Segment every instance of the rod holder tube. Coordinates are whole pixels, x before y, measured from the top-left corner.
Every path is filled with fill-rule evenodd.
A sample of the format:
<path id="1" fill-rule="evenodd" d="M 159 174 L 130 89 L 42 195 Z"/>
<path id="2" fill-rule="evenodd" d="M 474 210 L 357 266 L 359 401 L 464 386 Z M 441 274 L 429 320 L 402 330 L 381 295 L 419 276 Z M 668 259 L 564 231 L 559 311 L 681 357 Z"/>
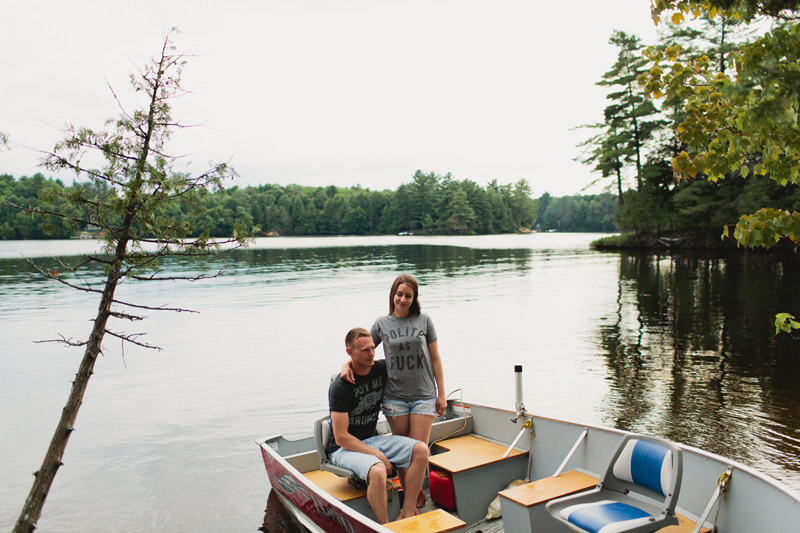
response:
<path id="1" fill-rule="evenodd" d="M 514 368 L 515 375 L 516 393 L 516 398 L 515 405 L 517 417 L 521 416 L 525 412 L 525 408 L 523 400 L 522 368 L 522 365 L 515 365 Z"/>

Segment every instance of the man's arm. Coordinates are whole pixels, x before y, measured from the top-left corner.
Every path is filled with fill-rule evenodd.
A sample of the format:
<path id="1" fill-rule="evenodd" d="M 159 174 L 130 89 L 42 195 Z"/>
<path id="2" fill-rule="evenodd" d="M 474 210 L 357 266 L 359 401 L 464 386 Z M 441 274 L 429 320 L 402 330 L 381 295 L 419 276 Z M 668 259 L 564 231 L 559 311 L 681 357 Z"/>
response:
<path id="1" fill-rule="evenodd" d="M 392 474 L 392 465 L 381 451 L 367 445 L 353 435 L 349 433 L 349 415 L 345 412 L 331 412 L 331 419 L 334 438 L 337 445 L 347 450 L 372 455 L 380 459 L 384 464 L 388 475 Z"/>

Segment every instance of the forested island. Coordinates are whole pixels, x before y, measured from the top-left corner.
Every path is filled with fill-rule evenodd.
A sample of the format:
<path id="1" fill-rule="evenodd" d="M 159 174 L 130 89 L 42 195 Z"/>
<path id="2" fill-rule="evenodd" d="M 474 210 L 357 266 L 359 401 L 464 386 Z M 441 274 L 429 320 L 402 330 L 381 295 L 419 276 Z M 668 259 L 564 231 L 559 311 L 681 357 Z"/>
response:
<path id="1" fill-rule="evenodd" d="M 523 178 L 512 184 L 501 184 L 494 180 L 484 187 L 470 180 L 458 180 L 449 174 L 417 171 L 409 182 L 401 185 L 395 190 L 375 191 L 358 186 L 346 188 L 331 186 L 323 187 L 267 185 L 229 188 L 206 194 L 198 206 L 171 209 L 161 215 L 177 222 L 187 222 L 193 236 L 206 232 L 213 237 L 230 236 L 235 227 L 257 228 L 260 235 L 302 236 L 399 234 L 403 232 L 419 234 L 488 234 L 539 231 L 616 232 L 617 198 L 610 194 L 552 197 L 546 193 L 534 200 L 528 181 Z M 45 212 L 63 212 L 66 207 L 65 197 L 80 195 L 87 198 L 101 198 L 110 193 L 101 183 L 75 183 L 67 186 L 61 181 L 38 174 L 16 178 L 7 174 L 0 175 L 0 239 L 70 238 L 91 235 L 96 229 L 84 223 L 72 223 L 63 217 L 49 218 L 31 214 L 29 208 L 38 208 Z M 90 213 L 75 213 L 75 220 L 91 220 Z"/>

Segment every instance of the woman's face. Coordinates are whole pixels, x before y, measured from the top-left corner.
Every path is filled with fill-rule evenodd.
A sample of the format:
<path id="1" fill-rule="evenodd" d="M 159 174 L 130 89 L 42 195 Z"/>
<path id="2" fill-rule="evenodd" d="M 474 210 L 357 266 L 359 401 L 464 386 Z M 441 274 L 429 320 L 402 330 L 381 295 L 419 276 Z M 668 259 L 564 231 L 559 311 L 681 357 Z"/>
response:
<path id="1" fill-rule="evenodd" d="M 410 307 L 414 299 L 414 293 L 412 288 L 406 284 L 401 283 L 398 287 L 394 295 L 393 300 L 395 307 L 394 314 L 399 317 L 403 317 L 408 315 Z"/>

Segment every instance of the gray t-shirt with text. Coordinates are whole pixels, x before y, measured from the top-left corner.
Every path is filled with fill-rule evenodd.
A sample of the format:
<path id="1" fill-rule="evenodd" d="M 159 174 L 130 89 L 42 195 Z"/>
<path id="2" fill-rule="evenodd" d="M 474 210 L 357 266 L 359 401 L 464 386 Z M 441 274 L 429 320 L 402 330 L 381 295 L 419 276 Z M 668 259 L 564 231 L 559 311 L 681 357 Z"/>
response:
<path id="1" fill-rule="evenodd" d="M 437 340 L 437 334 L 431 319 L 423 313 L 401 318 L 391 315 L 379 316 L 370 330 L 376 346 L 383 343 L 388 375 L 388 380 L 384 393 L 385 397 L 393 400 L 412 401 L 424 399 L 434 399 L 436 395 L 436 386 L 428 345 Z"/>

